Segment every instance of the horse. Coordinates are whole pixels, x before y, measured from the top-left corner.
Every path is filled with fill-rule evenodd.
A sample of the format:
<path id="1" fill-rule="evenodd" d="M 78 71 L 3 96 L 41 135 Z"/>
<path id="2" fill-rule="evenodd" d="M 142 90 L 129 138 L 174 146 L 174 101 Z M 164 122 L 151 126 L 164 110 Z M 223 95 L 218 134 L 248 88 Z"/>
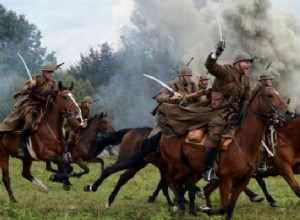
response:
<path id="1" fill-rule="evenodd" d="M 20 132 L 6 132 L 1 134 L 0 141 L 0 166 L 2 170 L 3 182 L 8 193 L 11 202 L 17 202 L 13 194 L 11 187 L 9 173 L 9 157 L 10 155 L 19 159 L 22 160 L 23 165 L 22 176 L 37 186 L 40 191 L 44 192 L 48 191 L 47 187 L 39 180 L 31 175 L 31 165 L 34 160 L 48 161 L 52 161 L 58 165 L 63 172 L 58 176 L 64 184 L 64 189 L 68 190 L 71 184 L 68 179 L 68 175 L 66 171 L 66 162 L 62 154 L 64 147 L 64 140 L 62 127 L 63 119 L 63 115 L 70 112 L 74 114 L 76 112 L 82 118 L 80 109 L 75 100 L 71 91 L 73 87 L 73 83 L 69 88 L 64 88 L 60 81 L 58 85 L 59 90 L 50 95 L 47 102 L 45 113 L 36 131 L 33 131 L 29 142 L 32 147 L 32 150 L 27 150 L 24 157 L 18 157 L 18 151 Z"/>
<path id="2" fill-rule="evenodd" d="M 130 179 L 134 177 L 137 172 L 144 168 L 147 164 L 151 163 L 159 169 L 161 178 L 154 193 L 148 197 L 148 202 L 153 202 L 159 191 L 161 189 L 166 198 L 168 204 L 171 206 L 172 202 L 169 196 L 168 189 L 168 185 L 166 181 L 166 166 L 163 161 L 161 157 L 160 152 L 156 152 L 149 155 L 143 160 L 139 160 L 129 166 L 125 163 L 127 158 L 129 158 L 133 155 L 140 149 L 142 141 L 148 138 L 149 135 L 153 128 L 147 127 L 138 127 L 140 128 L 128 129 L 124 129 L 114 133 L 108 133 L 105 141 L 111 144 L 118 144 L 118 141 L 120 141 L 119 154 L 116 162 L 112 165 L 104 169 L 101 175 L 94 184 L 84 186 L 84 191 L 88 192 L 92 191 L 96 192 L 98 188 L 103 182 L 103 181 L 111 175 L 121 170 L 127 169 L 120 177 L 114 189 L 110 195 L 106 204 L 106 208 L 110 207 L 122 186 L 127 183 Z"/>
<path id="3" fill-rule="evenodd" d="M 267 161 L 268 169 L 264 172 L 258 172 L 254 177 L 262 189 L 267 200 L 271 207 L 276 207 L 278 206 L 276 201 L 269 193 L 266 187 L 265 181 L 262 179 L 271 176 L 275 176 L 280 175 L 284 178 L 291 188 L 296 195 L 300 198 L 300 189 L 299 185 L 296 180 L 294 174 L 300 174 L 300 138 L 299 134 L 300 126 L 300 115 L 288 121 L 283 127 L 277 130 L 277 140 L 275 144 L 275 155 L 272 157 L 267 157 Z M 247 192 L 251 194 L 252 191 L 248 189 Z"/>
<path id="4" fill-rule="evenodd" d="M 72 172 L 74 167 L 67 167 L 71 177 L 80 177 L 85 174 L 89 174 L 89 168 L 85 162 L 95 162 L 101 164 L 101 173 L 104 168 L 104 163 L 103 159 L 98 156 L 110 143 L 106 143 L 102 141 L 97 140 L 97 136 L 100 132 L 102 136 L 104 132 L 114 132 L 115 130 L 113 126 L 107 117 L 107 113 L 102 112 L 100 115 L 96 115 L 88 119 L 87 123 L 87 127 L 80 130 L 80 139 L 71 150 L 72 158 L 71 163 L 76 163 L 83 171 L 78 173 Z M 51 166 L 51 162 L 47 160 L 46 165 L 46 170 L 56 173 L 49 178 L 53 181 L 57 182 L 57 174 L 59 174 L 59 171 L 52 168 Z"/>
<path id="5" fill-rule="evenodd" d="M 214 182 L 210 182 L 209 186 L 219 187 L 221 200 L 221 208 L 202 210 L 210 215 L 215 214 L 226 214 L 226 219 L 231 219 L 237 199 L 241 192 L 246 186 L 255 170 L 259 151 L 259 147 L 268 123 L 273 123 L 278 122 L 278 118 L 289 113 L 288 106 L 278 94 L 278 92 L 272 87 L 264 87 L 262 86 L 253 97 L 250 101 L 247 111 L 240 126 L 228 148 L 226 151 L 219 150 L 217 162 L 218 166 L 217 173 L 219 180 Z M 189 211 L 190 215 L 196 215 L 194 203 L 195 197 L 194 186 L 196 182 L 202 178 L 202 174 L 205 170 L 204 163 L 204 146 L 194 145 L 185 141 L 187 135 L 166 137 L 163 133 L 159 143 L 162 156 L 167 165 L 168 173 L 168 182 L 175 195 L 176 201 L 178 205 L 180 213 L 183 214 L 185 209 L 184 200 L 184 192 L 183 183 L 188 188 L 189 192 L 190 209 Z M 207 188 L 206 187 L 205 195 L 207 199 Z"/>

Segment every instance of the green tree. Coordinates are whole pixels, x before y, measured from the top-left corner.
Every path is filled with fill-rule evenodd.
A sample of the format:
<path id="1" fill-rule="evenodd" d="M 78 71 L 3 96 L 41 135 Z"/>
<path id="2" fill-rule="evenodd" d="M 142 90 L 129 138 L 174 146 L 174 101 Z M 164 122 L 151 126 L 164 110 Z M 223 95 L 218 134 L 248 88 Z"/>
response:
<path id="1" fill-rule="evenodd" d="M 79 63 L 74 66 L 70 66 L 72 67 L 67 71 L 77 77 L 76 78 L 85 80 L 89 79 L 94 87 L 108 84 L 110 79 L 114 74 L 118 68 L 118 62 L 112 48 L 108 43 L 104 43 L 96 48 L 90 48 L 89 52 L 86 56 L 81 54 Z"/>
<path id="2" fill-rule="evenodd" d="M 31 73 L 35 73 L 40 71 L 42 64 L 48 62 L 56 64 L 55 52 L 48 53 L 46 48 L 41 46 L 42 35 L 35 25 L 28 22 L 24 15 L 18 15 L 12 11 L 7 11 L 0 3 L 0 78 L 1 76 L 0 85 L 1 90 L 5 89 L 5 91 L 0 94 L 1 105 L 0 116 L 7 115 L 13 106 L 13 102 L 11 94 L 19 89 L 28 78 L 24 65 L 18 55 L 18 52 L 23 57 Z"/>

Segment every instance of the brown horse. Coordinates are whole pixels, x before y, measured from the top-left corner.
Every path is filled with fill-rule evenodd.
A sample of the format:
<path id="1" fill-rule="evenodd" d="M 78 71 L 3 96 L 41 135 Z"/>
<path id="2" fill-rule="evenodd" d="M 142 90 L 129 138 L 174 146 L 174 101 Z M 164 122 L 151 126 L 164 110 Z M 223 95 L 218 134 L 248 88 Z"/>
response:
<path id="1" fill-rule="evenodd" d="M 90 118 L 87 122 L 87 127 L 80 130 L 80 141 L 71 149 L 72 159 L 71 163 L 76 163 L 79 167 L 83 169 L 83 171 L 79 173 L 71 172 L 70 176 L 79 177 L 85 174 L 89 174 L 89 168 L 85 162 L 94 162 L 101 163 L 101 173 L 104 168 L 104 163 L 103 159 L 98 156 L 109 144 L 102 141 L 97 140 L 97 135 L 100 133 L 104 133 L 103 136 L 107 132 L 114 132 L 115 130 L 113 126 L 107 117 L 107 114 L 102 112 L 100 115 L 96 115 Z M 59 172 L 51 167 L 51 162 L 47 160 L 46 165 L 46 169 L 57 174 L 53 175 L 49 180 L 57 181 L 57 175 Z M 70 166 L 67 170 L 71 171 L 74 169 Z"/>
<path id="2" fill-rule="evenodd" d="M 136 160 L 133 158 L 133 163 L 128 163 L 127 159 L 132 157 L 135 153 L 139 151 L 141 144 L 149 135 L 152 129 L 153 128 L 147 127 L 139 127 L 141 128 L 127 129 L 123 129 L 119 131 L 109 134 L 105 139 L 100 141 L 108 142 L 113 145 L 120 143 L 120 148 L 118 158 L 116 162 L 112 165 L 104 169 L 103 173 L 101 175 L 94 184 L 85 186 L 83 191 L 97 191 L 98 187 L 103 183 L 103 181 L 111 175 L 121 170 L 127 169 L 120 177 L 113 191 L 110 195 L 106 207 L 109 207 L 114 201 L 121 187 L 134 177 L 136 173 L 142 169 L 148 164 L 150 163 L 154 165 L 158 168 L 160 172 L 161 178 L 158 184 L 157 189 L 148 199 L 149 202 L 153 202 L 159 191 L 161 188 L 166 198 L 169 205 L 173 204 L 172 203 L 168 191 L 168 185 L 166 181 L 166 166 L 163 160 L 162 160 L 160 152 L 153 153 L 149 155 L 144 159 L 140 159 Z"/>
<path id="3" fill-rule="evenodd" d="M 207 214 L 227 214 L 226 218 L 231 220 L 237 199 L 241 192 L 247 185 L 252 175 L 256 169 L 256 165 L 259 152 L 259 147 L 268 124 L 277 122 L 279 117 L 286 114 L 288 109 L 288 105 L 283 100 L 275 89 L 271 87 L 261 87 L 251 101 L 239 129 L 235 135 L 227 151 L 220 151 L 218 157 L 218 167 L 217 174 L 220 180 L 209 184 L 220 187 L 221 208 L 206 210 Z M 190 209 L 190 214 L 195 215 L 194 204 L 195 195 L 192 188 L 197 181 L 202 177 L 201 175 L 204 171 L 204 147 L 194 146 L 185 142 L 186 136 L 179 136 L 167 137 L 162 134 L 160 145 L 162 156 L 166 162 L 168 167 L 168 182 L 175 195 L 179 208 L 182 212 L 185 210 L 183 192 L 184 194 L 183 184 L 188 187 L 189 191 Z"/>
<path id="4" fill-rule="evenodd" d="M 275 157 L 267 157 L 267 161 L 268 167 L 272 167 L 263 173 L 257 173 L 254 177 L 258 182 L 262 189 L 269 203 L 272 207 L 276 207 L 277 205 L 276 201 L 273 198 L 268 192 L 263 178 L 270 176 L 282 175 L 287 182 L 295 194 L 300 198 L 300 189 L 299 185 L 296 180 L 294 174 L 300 174 L 300 137 L 299 133 L 300 129 L 300 116 L 298 116 L 291 120 L 290 120 L 282 127 L 277 131 L 277 141 L 275 147 Z"/>
<path id="5" fill-rule="evenodd" d="M 61 82 L 58 83 L 59 90 L 50 96 L 47 103 L 44 117 L 42 119 L 36 131 L 33 132 L 31 136 L 31 141 L 32 151 L 26 151 L 25 156 L 20 158 L 18 155 L 18 149 L 20 134 L 15 132 L 2 133 L 0 141 L 0 166 L 2 170 L 3 182 L 8 193 L 11 202 L 16 202 L 16 200 L 11 189 L 9 174 L 9 156 L 18 157 L 23 163 L 22 176 L 30 181 L 38 187 L 41 191 L 46 192 L 47 188 L 41 181 L 32 176 L 30 171 L 33 160 L 52 161 L 57 164 L 63 172 L 59 177 L 64 184 L 65 189 L 68 189 L 70 185 L 66 168 L 64 157 L 62 156 L 64 145 L 64 140 L 62 127 L 63 119 L 63 115 L 68 112 L 76 113 L 74 112 L 80 113 L 80 109 L 75 100 L 71 92 L 73 85 L 69 88 L 64 88 Z"/>

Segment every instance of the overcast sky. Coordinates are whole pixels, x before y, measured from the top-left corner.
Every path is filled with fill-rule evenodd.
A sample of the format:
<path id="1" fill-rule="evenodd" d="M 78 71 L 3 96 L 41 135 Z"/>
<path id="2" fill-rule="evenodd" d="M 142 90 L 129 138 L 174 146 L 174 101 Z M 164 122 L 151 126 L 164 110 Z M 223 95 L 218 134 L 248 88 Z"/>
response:
<path id="1" fill-rule="evenodd" d="M 29 22 L 35 24 L 39 30 L 41 30 L 43 36 L 42 45 L 48 49 L 48 52 L 55 51 L 58 63 L 65 62 L 64 68 L 70 67 L 68 65 L 75 64 L 79 60 L 80 54 L 87 54 L 90 47 L 95 47 L 105 42 L 113 43 L 114 47 L 117 48 L 120 28 L 130 24 L 129 18 L 134 6 L 133 0 L 1 0 L 1 4 L 8 10 L 16 11 L 16 13 L 25 15 Z M 300 18 L 300 1 L 294 0 L 272 0 L 272 4 L 274 8 L 286 9 L 294 12 Z"/>

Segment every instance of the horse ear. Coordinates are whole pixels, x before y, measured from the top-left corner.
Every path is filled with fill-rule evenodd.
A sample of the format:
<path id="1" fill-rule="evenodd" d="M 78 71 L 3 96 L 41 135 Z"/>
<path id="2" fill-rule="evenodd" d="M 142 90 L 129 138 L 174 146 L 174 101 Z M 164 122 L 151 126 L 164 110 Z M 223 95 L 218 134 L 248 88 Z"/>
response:
<path id="1" fill-rule="evenodd" d="M 288 98 L 287 102 L 288 106 L 290 104 L 290 100 L 292 99 Z"/>
<path id="2" fill-rule="evenodd" d="M 75 83 L 71 82 L 71 86 L 69 88 L 70 91 L 72 91 L 74 84 Z"/>
<path id="3" fill-rule="evenodd" d="M 63 86 L 61 81 L 59 81 L 58 86 L 59 90 L 62 90 Z"/>
<path id="4" fill-rule="evenodd" d="M 100 117 L 103 118 L 104 116 L 104 112 L 101 112 Z"/>
<path id="5" fill-rule="evenodd" d="M 107 117 L 108 113 L 106 112 L 104 112 L 103 115 L 105 117 Z"/>

